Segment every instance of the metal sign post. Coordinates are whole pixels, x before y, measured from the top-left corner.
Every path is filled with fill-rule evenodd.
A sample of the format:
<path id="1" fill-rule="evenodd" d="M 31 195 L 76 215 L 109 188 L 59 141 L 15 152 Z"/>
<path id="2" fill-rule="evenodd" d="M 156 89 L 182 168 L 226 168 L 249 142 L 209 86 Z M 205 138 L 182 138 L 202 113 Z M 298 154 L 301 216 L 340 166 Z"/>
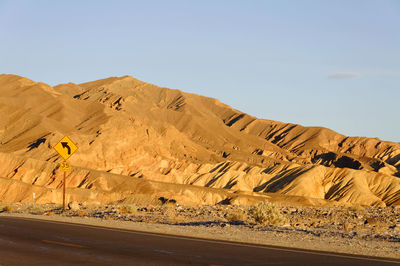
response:
<path id="1" fill-rule="evenodd" d="M 64 160 L 64 161 L 60 163 L 60 170 L 64 172 L 63 175 L 63 211 L 65 211 L 65 202 L 66 180 L 66 172 L 70 171 L 70 166 L 69 162 L 68 162 Z"/>
<path id="2" fill-rule="evenodd" d="M 63 178 L 63 213 L 65 210 L 65 196 L 66 192 L 65 194 L 66 188 L 66 171 L 64 171 Z"/>
<path id="3" fill-rule="evenodd" d="M 65 204 L 66 184 L 66 172 L 71 170 L 70 169 L 70 165 L 67 159 L 78 149 L 76 145 L 66 136 L 58 142 L 54 147 L 54 148 L 61 157 L 63 157 L 64 161 L 60 163 L 60 170 L 64 172 L 63 177 L 63 213 L 65 210 Z"/>

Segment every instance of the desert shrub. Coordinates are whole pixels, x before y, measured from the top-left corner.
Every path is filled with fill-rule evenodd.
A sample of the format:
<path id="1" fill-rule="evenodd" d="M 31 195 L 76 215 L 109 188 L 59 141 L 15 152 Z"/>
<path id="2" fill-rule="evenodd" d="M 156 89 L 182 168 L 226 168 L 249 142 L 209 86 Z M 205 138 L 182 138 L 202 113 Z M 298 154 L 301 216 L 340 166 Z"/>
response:
<path id="1" fill-rule="evenodd" d="M 123 205 L 119 210 L 120 213 L 134 214 L 136 213 L 138 209 L 136 205 L 132 204 L 128 205 Z"/>
<path id="2" fill-rule="evenodd" d="M 35 205 L 29 208 L 30 212 L 37 213 L 39 213 L 43 211 L 43 208 L 41 206 Z"/>
<path id="3" fill-rule="evenodd" d="M 77 214 L 78 217 L 81 217 L 88 216 L 88 213 L 86 211 L 82 210 L 80 210 Z"/>
<path id="4" fill-rule="evenodd" d="M 354 205 L 349 207 L 348 206 L 348 211 L 353 213 L 356 212 L 354 213 L 360 212 L 364 210 L 364 209 L 365 208 L 360 205 Z"/>
<path id="5" fill-rule="evenodd" d="M 163 205 L 168 205 L 175 206 L 176 202 L 177 203 L 175 199 L 170 199 L 163 197 L 159 197 L 158 199 L 161 203 Z"/>
<path id="6" fill-rule="evenodd" d="M 234 211 L 227 213 L 226 219 L 231 223 L 240 222 L 245 222 L 248 218 L 247 213 L 243 211 L 239 210 L 234 210 Z"/>
<path id="7" fill-rule="evenodd" d="M 174 206 L 170 204 L 165 204 L 160 208 L 162 209 L 160 209 L 163 215 L 169 217 L 174 216 L 176 215 Z"/>
<path id="8" fill-rule="evenodd" d="M 268 201 L 262 201 L 264 202 L 260 202 L 254 206 L 249 210 L 249 215 L 253 218 L 255 222 L 259 224 L 280 225 L 286 223 L 286 219 L 280 211 L 276 205 Z"/>
<path id="9" fill-rule="evenodd" d="M 164 204 L 161 209 L 162 214 L 167 222 L 171 224 L 177 224 L 182 223 L 187 221 L 187 219 L 182 215 L 178 213 L 177 212 L 174 205 L 172 204 Z"/>
<path id="10" fill-rule="evenodd" d="M 175 223 L 176 219 L 177 219 L 177 215 L 174 209 L 175 208 L 169 207 L 164 207 L 162 211 L 163 215 L 167 221 L 169 221 L 171 223 Z"/>
<path id="11" fill-rule="evenodd" d="M 8 206 L 3 207 L 2 211 L 5 212 L 11 212 L 15 209 L 11 206 L 7 205 Z"/>

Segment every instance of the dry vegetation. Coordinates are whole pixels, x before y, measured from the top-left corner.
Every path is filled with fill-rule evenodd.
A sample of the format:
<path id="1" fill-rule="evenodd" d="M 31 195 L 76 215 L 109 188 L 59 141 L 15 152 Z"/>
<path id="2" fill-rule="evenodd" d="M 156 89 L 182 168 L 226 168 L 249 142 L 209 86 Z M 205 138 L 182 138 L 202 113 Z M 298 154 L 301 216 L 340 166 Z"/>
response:
<path id="1" fill-rule="evenodd" d="M 12 212 L 14 209 L 14 207 L 8 205 L 2 208 L 3 213 L 4 212 Z"/>
<path id="2" fill-rule="evenodd" d="M 123 205 L 119 208 L 119 212 L 123 214 L 135 214 L 137 211 L 137 206 L 132 204 L 130 205 Z"/>
<path id="3" fill-rule="evenodd" d="M 223 205 L 182 206 L 178 204 L 167 204 L 145 205 L 127 204 L 121 205 L 77 204 L 78 208 L 74 210 L 67 209 L 63 214 L 60 205 L 52 204 L 37 205 L 17 203 L 0 206 L 1 212 L 16 213 L 30 213 L 38 215 L 52 215 L 87 217 L 96 217 L 101 219 L 122 220 L 136 222 L 162 223 L 182 225 L 212 225 L 225 226 L 229 225 L 244 226 L 251 228 L 259 226 L 288 227 L 296 229 L 319 230 L 354 232 L 393 234 L 400 234 L 400 207 L 394 207 L 307 207 L 281 206 L 268 201 L 262 201 L 253 206 Z"/>
<path id="4" fill-rule="evenodd" d="M 266 201 L 262 201 L 253 207 L 221 204 L 196 206 L 182 206 L 178 204 L 133 204 L 109 205 L 78 203 L 78 209 L 62 211 L 60 206 L 55 204 L 43 204 L 35 207 L 31 204 L 9 204 L 0 206 L 1 210 L 8 210 L 8 212 L 3 211 L 1 215 L 19 215 L 30 214 L 38 217 L 42 215 L 55 220 L 65 218 L 69 221 L 75 217 L 91 224 L 95 221 L 118 225 L 124 223 L 152 228 L 168 228 L 176 233 L 183 232 L 189 233 L 201 230 L 210 236 L 219 236 L 226 234 L 227 240 L 250 238 L 258 243 L 294 246 L 305 249 L 304 243 L 315 249 L 319 249 L 322 245 L 327 250 L 334 250 L 344 252 L 354 252 L 358 254 L 377 255 L 400 258 L 397 254 L 400 250 L 400 208 L 392 207 L 315 207 L 283 206 Z"/>
<path id="5" fill-rule="evenodd" d="M 283 215 L 278 207 L 274 204 L 270 202 L 266 201 L 263 201 L 250 208 L 249 213 L 256 223 L 270 225 L 282 225 L 286 223 L 287 221 L 285 217 Z"/>
<path id="6" fill-rule="evenodd" d="M 31 210 L 29 211 L 35 213 L 39 213 L 43 212 L 43 210 L 42 206 L 38 205 L 34 205 L 29 208 Z"/>
<path id="7" fill-rule="evenodd" d="M 248 221 L 248 214 L 246 210 L 237 209 L 233 209 L 232 211 L 227 213 L 226 218 L 229 223 L 247 223 Z"/>

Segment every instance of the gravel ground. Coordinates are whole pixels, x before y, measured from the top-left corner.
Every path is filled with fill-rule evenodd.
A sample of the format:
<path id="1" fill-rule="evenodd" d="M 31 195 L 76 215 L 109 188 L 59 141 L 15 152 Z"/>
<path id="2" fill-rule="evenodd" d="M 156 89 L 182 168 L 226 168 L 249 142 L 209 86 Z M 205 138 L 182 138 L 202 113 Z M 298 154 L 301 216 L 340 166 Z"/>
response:
<path id="1" fill-rule="evenodd" d="M 114 228 L 152 232 L 231 241 L 317 250 L 400 259 L 400 207 L 356 207 L 344 208 L 322 207 L 305 207 L 283 206 L 278 208 L 286 220 L 284 224 L 276 225 L 260 224 L 255 222 L 249 211 L 249 207 L 242 206 L 218 205 L 195 207 L 180 206 L 174 203 L 168 203 L 158 206 L 109 205 L 69 203 L 71 208 L 61 213 L 61 206 L 53 204 L 37 205 L 16 203 L 18 204 L 0 204 L 0 216 L 14 216 L 84 224 Z"/>

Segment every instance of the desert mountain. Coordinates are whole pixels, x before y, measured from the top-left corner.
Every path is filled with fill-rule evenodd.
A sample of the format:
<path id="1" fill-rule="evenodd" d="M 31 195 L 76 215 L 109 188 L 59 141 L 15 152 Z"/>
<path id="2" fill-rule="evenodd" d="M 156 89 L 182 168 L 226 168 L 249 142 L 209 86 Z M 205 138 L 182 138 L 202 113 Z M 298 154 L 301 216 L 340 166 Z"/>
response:
<path id="1" fill-rule="evenodd" d="M 70 159 L 72 169 L 67 178 L 68 196 L 70 200 L 109 202 L 127 202 L 155 200 L 162 196 L 190 204 L 228 202 L 235 204 L 250 204 L 264 198 L 300 204 L 316 205 L 345 204 L 376 205 L 400 205 L 400 144 L 362 137 L 348 137 L 322 127 L 308 127 L 257 118 L 234 109 L 214 99 L 157 86 L 138 80 L 129 76 L 109 78 L 81 84 L 62 84 L 54 87 L 14 75 L 2 74 L 0 81 L 0 201 L 31 201 L 33 191 L 40 202 L 61 202 L 62 175 L 58 169 L 61 158 L 52 148 L 65 134 L 75 142 L 79 149 Z"/>

